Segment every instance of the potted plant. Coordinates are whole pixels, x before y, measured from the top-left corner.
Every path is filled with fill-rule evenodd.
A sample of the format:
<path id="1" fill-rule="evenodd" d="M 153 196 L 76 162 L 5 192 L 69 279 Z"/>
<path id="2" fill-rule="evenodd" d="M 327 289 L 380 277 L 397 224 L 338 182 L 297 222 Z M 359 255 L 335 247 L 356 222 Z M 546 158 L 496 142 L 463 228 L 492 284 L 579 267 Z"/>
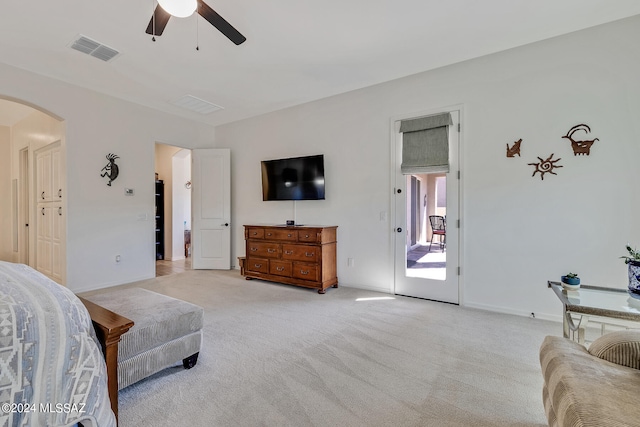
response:
<path id="1" fill-rule="evenodd" d="M 580 285 L 580 278 L 579 278 L 577 273 L 573 273 L 571 272 L 567 274 L 562 276 L 561 277 L 561 282 L 565 284 L 574 287 L 576 287 Z"/>
<path id="2" fill-rule="evenodd" d="M 628 252 L 628 255 L 620 257 L 628 266 L 628 275 L 629 283 L 628 285 L 629 291 L 636 293 L 640 293 L 640 252 L 639 252 L 627 245 L 626 248 Z"/>

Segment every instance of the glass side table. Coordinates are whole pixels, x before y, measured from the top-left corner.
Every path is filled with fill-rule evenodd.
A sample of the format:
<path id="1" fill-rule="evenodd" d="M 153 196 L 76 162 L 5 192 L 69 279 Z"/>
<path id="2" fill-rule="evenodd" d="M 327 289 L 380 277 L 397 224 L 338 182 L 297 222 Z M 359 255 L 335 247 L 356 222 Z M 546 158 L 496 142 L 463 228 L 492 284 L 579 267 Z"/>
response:
<path id="1" fill-rule="evenodd" d="M 588 321 L 601 325 L 601 334 L 605 334 L 605 326 L 609 325 L 621 328 L 640 328 L 640 295 L 634 297 L 626 289 L 618 289 L 581 285 L 578 289 L 572 290 L 565 289 L 560 282 L 548 281 L 548 287 L 552 289 L 563 305 L 563 337 L 585 344 L 585 331 Z"/>

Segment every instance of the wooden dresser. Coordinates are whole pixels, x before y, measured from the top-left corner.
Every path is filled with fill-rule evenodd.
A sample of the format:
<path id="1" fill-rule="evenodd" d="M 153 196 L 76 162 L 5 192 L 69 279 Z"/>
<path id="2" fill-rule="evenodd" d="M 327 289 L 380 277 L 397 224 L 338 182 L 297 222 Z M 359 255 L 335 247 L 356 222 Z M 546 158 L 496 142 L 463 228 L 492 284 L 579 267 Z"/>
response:
<path id="1" fill-rule="evenodd" d="M 318 293 L 323 294 L 328 287 L 338 287 L 336 258 L 337 232 L 337 226 L 288 226 L 266 225 L 245 225 L 246 256 L 242 270 L 243 274 L 247 280 L 254 278 L 318 289 Z"/>

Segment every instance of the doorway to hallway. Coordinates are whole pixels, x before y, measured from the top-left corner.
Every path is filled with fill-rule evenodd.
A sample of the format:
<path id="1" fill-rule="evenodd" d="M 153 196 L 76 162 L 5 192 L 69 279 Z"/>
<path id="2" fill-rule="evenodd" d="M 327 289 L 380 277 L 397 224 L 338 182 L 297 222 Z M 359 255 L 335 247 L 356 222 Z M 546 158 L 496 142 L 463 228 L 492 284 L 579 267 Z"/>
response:
<path id="1" fill-rule="evenodd" d="M 191 150 L 165 144 L 157 143 L 155 153 L 155 169 L 156 173 L 155 188 L 156 192 L 155 240 L 156 277 L 183 271 L 191 268 L 190 249 L 191 217 Z"/>

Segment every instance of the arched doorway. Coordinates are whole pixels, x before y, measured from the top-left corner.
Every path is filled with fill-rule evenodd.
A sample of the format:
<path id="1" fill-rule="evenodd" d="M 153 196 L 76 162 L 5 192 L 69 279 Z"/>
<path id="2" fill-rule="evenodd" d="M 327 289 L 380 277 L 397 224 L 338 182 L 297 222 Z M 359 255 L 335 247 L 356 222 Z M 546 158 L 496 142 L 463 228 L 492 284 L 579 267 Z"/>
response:
<path id="1" fill-rule="evenodd" d="M 66 207 L 65 124 L 62 119 L 47 111 L 19 100 L 0 96 L 0 199 L 12 201 L 0 206 L 0 260 L 25 263 L 39 270 L 59 283 L 64 284 L 66 277 Z"/>

